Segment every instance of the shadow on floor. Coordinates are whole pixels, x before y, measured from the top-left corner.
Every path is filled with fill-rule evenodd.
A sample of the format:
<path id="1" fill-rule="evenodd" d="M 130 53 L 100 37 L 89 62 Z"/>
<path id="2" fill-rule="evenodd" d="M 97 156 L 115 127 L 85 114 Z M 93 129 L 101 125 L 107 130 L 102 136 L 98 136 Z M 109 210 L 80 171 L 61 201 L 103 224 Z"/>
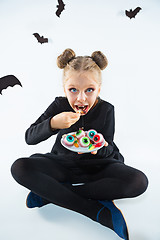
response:
<path id="1" fill-rule="evenodd" d="M 49 222 L 51 222 L 62 225 L 63 226 L 67 226 L 67 229 L 71 229 L 72 232 L 73 227 L 80 235 L 82 231 L 84 235 L 83 238 L 87 237 L 87 239 L 99 239 L 99 236 L 101 240 L 106 240 L 106 238 L 110 240 L 120 240 L 120 239 L 113 231 L 108 228 L 107 228 L 80 214 L 70 210 L 63 208 L 57 206 L 53 204 L 49 204 L 37 210 L 42 218 Z"/>
<path id="2" fill-rule="evenodd" d="M 50 222 L 54 222 L 56 221 L 60 222 L 73 221 L 73 219 L 77 218 L 78 221 L 79 216 L 83 216 L 81 217 L 86 218 L 85 216 L 81 215 L 80 214 L 70 210 L 57 206 L 53 204 L 49 204 L 39 209 L 38 210 L 39 214 L 45 219 Z"/>

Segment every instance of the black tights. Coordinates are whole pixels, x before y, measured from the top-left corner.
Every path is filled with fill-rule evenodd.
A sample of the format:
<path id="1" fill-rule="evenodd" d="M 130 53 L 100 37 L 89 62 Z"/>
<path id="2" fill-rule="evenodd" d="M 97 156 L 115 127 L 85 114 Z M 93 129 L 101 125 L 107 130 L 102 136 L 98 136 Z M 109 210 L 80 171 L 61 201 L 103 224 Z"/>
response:
<path id="1" fill-rule="evenodd" d="M 80 213 L 90 217 L 95 220 L 96 214 L 100 207 L 98 200 L 110 200 L 135 197 L 143 193 L 146 189 L 148 185 L 147 177 L 140 171 L 122 163 L 118 163 L 109 164 L 98 170 L 92 167 L 87 171 L 84 169 L 79 170 L 77 169 L 65 167 L 56 161 L 45 157 L 32 157 L 28 158 L 21 158 L 14 162 L 11 169 L 12 175 L 17 182 L 48 201 L 57 205 Z M 82 183 L 84 184 L 77 184 Z"/>

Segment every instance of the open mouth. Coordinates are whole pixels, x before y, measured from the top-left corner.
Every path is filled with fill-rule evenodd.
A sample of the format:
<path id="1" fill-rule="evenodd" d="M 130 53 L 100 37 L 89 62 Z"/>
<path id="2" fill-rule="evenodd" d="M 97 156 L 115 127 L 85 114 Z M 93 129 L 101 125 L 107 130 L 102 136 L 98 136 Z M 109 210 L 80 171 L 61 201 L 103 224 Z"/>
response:
<path id="1" fill-rule="evenodd" d="M 87 105 L 81 106 L 75 105 L 77 113 L 78 111 L 82 114 L 86 114 L 89 108 L 89 106 Z"/>

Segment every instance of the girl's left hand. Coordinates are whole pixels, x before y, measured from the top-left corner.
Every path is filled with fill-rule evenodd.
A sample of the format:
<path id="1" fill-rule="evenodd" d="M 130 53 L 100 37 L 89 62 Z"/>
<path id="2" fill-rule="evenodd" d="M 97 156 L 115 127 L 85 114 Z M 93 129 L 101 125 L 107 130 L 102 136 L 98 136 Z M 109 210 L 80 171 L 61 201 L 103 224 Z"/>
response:
<path id="1" fill-rule="evenodd" d="M 95 154 L 93 155 L 97 154 L 97 150 L 90 153 L 93 154 Z M 106 140 L 104 146 L 108 146 L 108 142 L 107 144 Z M 84 154 L 82 152 L 78 152 L 78 154 Z"/>

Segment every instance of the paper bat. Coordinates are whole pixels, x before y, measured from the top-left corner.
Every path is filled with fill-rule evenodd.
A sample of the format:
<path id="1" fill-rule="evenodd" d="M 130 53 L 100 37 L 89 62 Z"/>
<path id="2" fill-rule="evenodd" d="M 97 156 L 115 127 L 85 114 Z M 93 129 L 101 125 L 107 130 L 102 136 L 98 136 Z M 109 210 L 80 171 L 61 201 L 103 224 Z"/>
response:
<path id="1" fill-rule="evenodd" d="M 16 84 L 21 86 L 22 88 L 22 85 L 20 81 L 13 75 L 8 75 L 6 76 L 5 76 L 1 78 L 0 79 L 0 93 L 2 96 L 2 90 L 5 89 L 10 86 L 11 87 L 15 86 Z"/>
<path id="2" fill-rule="evenodd" d="M 130 9 L 130 11 L 125 10 L 125 12 L 126 16 L 128 16 L 131 20 L 131 18 L 135 18 L 135 17 L 137 14 L 142 8 L 138 7 L 134 10 Z"/>
<path id="3" fill-rule="evenodd" d="M 65 6 L 65 5 L 63 1 L 62 0 L 58 0 L 59 5 L 55 6 L 58 8 L 56 12 L 56 14 L 59 18 L 61 13 L 65 8 L 64 9 Z"/>
<path id="4" fill-rule="evenodd" d="M 34 33 L 33 35 L 35 36 L 39 43 L 40 41 L 41 44 L 44 43 L 48 42 L 48 38 L 44 38 L 44 37 L 39 35 L 38 33 Z"/>

